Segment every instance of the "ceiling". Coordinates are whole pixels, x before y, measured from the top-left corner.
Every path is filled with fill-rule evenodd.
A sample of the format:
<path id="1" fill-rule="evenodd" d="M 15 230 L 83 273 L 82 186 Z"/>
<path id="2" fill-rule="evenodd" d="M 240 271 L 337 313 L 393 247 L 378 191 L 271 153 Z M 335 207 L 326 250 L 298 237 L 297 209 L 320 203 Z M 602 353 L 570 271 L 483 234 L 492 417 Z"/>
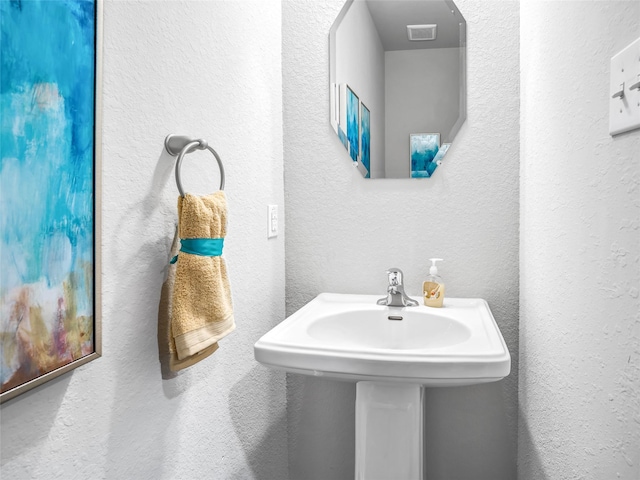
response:
<path id="1" fill-rule="evenodd" d="M 460 12 L 453 2 L 449 0 L 354 0 L 358 1 L 364 1 L 368 8 L 379 35 L 385 51 L 433 48 L 452 48 L 460 46 L 460 29 L 459 24 L 463 23 L 466 29 L 466 23 Z M 421 25 L 424 24 L 437 24 L 437 35 L 434 41 L 409 41 L 407 37 L 407 25 Z"/>

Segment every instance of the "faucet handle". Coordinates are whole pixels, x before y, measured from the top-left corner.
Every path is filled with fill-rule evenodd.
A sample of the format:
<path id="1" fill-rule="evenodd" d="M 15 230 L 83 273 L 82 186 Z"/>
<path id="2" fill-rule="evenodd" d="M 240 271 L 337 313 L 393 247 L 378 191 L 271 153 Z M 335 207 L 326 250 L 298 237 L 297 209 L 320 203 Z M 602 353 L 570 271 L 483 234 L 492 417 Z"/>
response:
<path id="1" fill-rule="evenodd" d="M 384 305 L 392 307 L 397 307 L 418 306 L 418 302 L 408 297 L 404 292 L 403 279 L 403 272 L 398 268 L 391 268 L 386 271 L 388 276 L 389 284 L 387 290 L 387 297 L 378 300 L 377 305 Z"/>
<path id="2" fill-rule="evenodd" d="M 403 284 L 403 271 L 398 268 L 393 267 L 387 270 L 389 285 L 394 286 L 398 286 Z"/>

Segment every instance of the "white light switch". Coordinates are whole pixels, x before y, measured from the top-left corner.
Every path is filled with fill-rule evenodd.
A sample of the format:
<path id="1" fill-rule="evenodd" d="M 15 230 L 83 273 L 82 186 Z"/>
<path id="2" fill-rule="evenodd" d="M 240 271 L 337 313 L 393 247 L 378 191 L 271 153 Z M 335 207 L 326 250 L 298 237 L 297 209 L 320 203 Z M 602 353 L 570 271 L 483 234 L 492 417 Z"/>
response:
<path id="1" fill-rule="evenodd" d="M 277 237 L 278 233 L 278 205 L 268 205 L 268 238 Z"/>
<path id="2" fill-rule="evenodd" d="M 609 102 L 609 133 L 614 135 L 632 130 L 640 127 L 640 38 L 611 58 Z"/>

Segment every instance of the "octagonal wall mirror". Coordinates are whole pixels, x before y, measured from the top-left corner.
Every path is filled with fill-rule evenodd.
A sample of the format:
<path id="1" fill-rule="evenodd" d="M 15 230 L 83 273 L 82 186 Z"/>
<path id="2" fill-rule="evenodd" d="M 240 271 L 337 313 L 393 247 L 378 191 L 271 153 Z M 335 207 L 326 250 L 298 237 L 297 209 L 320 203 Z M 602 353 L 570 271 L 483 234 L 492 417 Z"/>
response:
<path id="1" fill-rule="evenodd" d="M 452 0 L 347 0 L 330 30 L 330 123 L 346 150 L 345 158 L 352 161 L 365 178 L 429 178 L 441 163 L 466 117 L 466 21 Z"/>

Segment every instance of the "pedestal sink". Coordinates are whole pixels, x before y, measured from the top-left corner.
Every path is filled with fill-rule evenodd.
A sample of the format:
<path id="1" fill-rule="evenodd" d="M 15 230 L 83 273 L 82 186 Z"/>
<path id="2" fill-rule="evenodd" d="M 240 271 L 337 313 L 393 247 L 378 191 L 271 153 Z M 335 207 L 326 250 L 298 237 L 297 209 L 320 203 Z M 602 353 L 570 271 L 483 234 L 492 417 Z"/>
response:
<path id="1" fill-rule="evenodd" d="M 323 293 L 265 334 L 254 346 L 255 359 L 266 366 L 294 373 L 328 377 L 356 382 L 356 479 L 415 480 L 424 478 L 423 451 L 423 400 L 425 387 L 457 386 L 498 381 L 510 373 L 510 356 L 503 338 L 486 301 L 480 299 L 446 298 L 443 308 L 417 307 L 388 307 L 375 304 L 379 296 Z"/>

